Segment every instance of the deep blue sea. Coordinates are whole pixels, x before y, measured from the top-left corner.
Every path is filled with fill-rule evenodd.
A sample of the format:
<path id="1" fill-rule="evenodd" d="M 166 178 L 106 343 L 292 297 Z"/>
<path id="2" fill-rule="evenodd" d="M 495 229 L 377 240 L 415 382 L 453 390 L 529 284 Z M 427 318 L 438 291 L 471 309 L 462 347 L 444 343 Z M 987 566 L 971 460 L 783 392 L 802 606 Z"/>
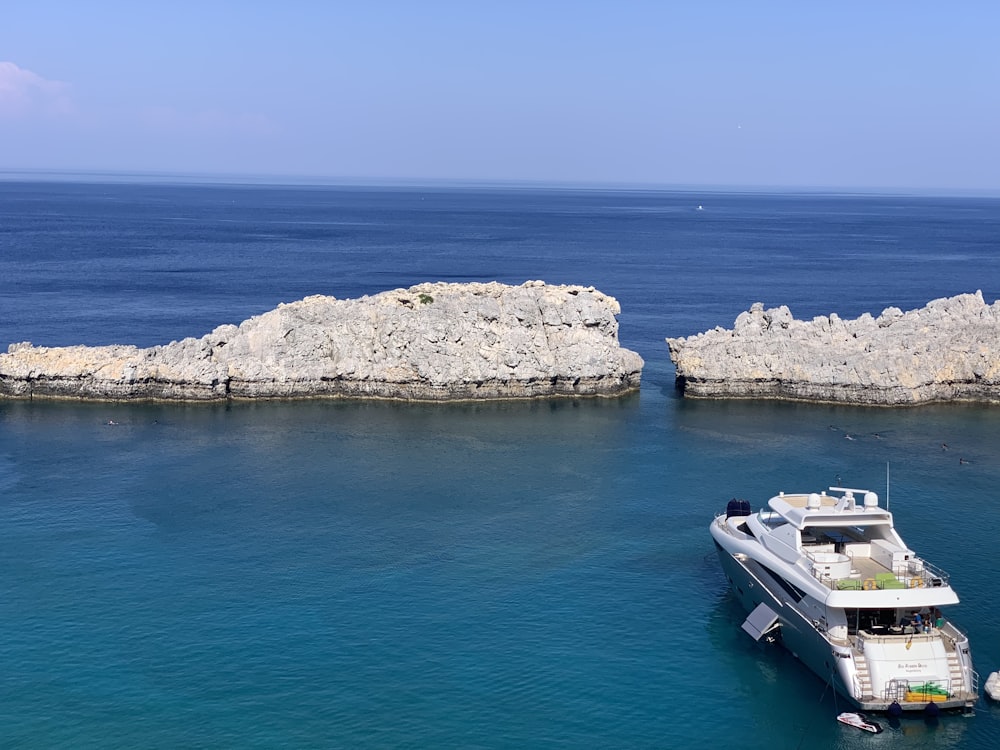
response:
<path id="1" fill-rule="evenodd" d="M 787 653 L 753 643 L 739 628 L 744 615 L 727 591 L 708 532 L 710 520 L 735 495 L 759 504 L 780 490 L 819 490 L 837 482 L 886 493 L 905 541 L 951 576 L 963 601 L 948 614 L 969 633 L 981 678 L 1000 668 L 997 537 L 1000 496 L 1000 408 L 962 405 L 891 409 L 756 402 L 691 402 L 678 398 L 664 338 L 727 326 L 753 303 L 787 304 L 798 319 L 834 312 L 846 318 L 980 289 L 989 303 L 1000 296 L 1000 200 L 985 198 L 561 189 L 405 188 L 17 181 L 0 181 L 0 346 L 131 343 L 144 347 L 203 334 L 313 293 L 349 298 L 434 280 L 593 284 L 620 301 L 620 341 L 646 359 L 641 391 L 625 398 L 451 405 L 348 401 L 149 405 L 0 402 L 0 747 L 7 748 L 858 748 L 984 749 L 1000 747 L 1000 706 L 981 703 L 972 717 L 907 718 L 874 737 L 834 722 L 845 703 Z"/>

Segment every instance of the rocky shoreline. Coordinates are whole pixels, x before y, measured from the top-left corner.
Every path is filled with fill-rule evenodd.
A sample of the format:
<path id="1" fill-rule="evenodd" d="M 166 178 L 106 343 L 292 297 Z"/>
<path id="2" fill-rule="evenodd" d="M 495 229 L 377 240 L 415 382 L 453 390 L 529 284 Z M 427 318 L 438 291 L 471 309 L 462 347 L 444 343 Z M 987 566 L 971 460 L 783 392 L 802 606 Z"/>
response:
<path id="1" fill-rule="evenodd" d="M 639 355 L 620 346 L 618 339 L 619 302 L 591 287 L 547 285 L 539 280 L 516 286 L 491 283 L 427 283 L 348 301 L 317 295 L 287 304 L 237 325 L 222 325 L 207 335 L 144 349 L 123 345 L 88 347 L 36 347 L 27 342 L 10 345 L 6 354 L 0 354 L 0 398 L 48 398 L 124 401 L 216 401 L 234 399 L 349 397 L 436 401 L 533 398 L 563 396 L 617 396 L 639 389 L 643 361 Z"/>
<path id="2" fill-rule="evenodd" d="M 684 338 L 667 338 L 670 356 L 676 367 L 677 384 L 687 398 L 770 399 L 891 406 L 963 401 L 1000 403 L 1000 301 L 988 306 L 979 292 L 931 301 L 923 308 L 905 312 L 890 306 L 876 318 L 867 313 L 854 320 L 842 320 L 835 314 L 802 321 L 794 319 L 786 305 L 765 310 L 760 302 L 739 315 L 731 330 L 720 328 Z"/>

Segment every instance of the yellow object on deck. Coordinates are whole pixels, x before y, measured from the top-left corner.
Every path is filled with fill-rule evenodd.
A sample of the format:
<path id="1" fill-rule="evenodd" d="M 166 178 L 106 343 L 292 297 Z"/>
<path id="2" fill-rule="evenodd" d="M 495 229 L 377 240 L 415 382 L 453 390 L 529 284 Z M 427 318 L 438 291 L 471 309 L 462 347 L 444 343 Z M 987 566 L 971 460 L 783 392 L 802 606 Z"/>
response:
<path id="1" fill-rule="evenodd" d="M 948 694 L 929 692 L 918 692 L 908 691 L 905 695 L 905 702 L 942 702 L 948 699 Z"/>

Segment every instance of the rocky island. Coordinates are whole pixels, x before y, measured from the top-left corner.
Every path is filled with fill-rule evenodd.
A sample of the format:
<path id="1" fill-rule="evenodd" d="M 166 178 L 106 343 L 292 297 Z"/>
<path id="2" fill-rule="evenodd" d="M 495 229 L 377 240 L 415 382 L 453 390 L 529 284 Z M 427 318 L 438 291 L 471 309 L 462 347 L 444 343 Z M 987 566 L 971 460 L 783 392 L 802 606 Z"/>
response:
<path id="1" fill-rule="evenodd" d="M 1000 402 L 1000 301 L 988 306 L 979 292 L 931 301 L 923 308 L 904 312 L 894 307 L 886 308 L 877 318 L 867 313 L 854 320 L 842 320 L 835 313 L 805 321 L 795 320 L 787 306 L 765 309 L 760 302 L 738 316 L 732 330 L 718 328 L 686 338 L 667 338 L 670 357 L 676 366 L 677 385 L 687 397 L 801 400 L 889 406 L 958 401 Z"/>
<path id="2" fill-rule="evenodd" d="M 53 347 L 36 347 L 28 343 L 10 344 L 7 354 L 0 354 L 0 398 L 59 398 L 103 400 L 166 400 L 207 401 L 231 399 L 354 397 L 441 401 L 452 400 L 530 398 L 556 396 L 616 396 L 639 388 L 643 360 L 637 353 L 622 348 L 618 341 L 618 301 L 590 287 L 548 285 L 533 280 L 516 287 L 497 283 L 428 283 L 351 300 L 313 295 L 234 325 L 222 325 L 207 335 L 144 349 L 126 345 Z"/>

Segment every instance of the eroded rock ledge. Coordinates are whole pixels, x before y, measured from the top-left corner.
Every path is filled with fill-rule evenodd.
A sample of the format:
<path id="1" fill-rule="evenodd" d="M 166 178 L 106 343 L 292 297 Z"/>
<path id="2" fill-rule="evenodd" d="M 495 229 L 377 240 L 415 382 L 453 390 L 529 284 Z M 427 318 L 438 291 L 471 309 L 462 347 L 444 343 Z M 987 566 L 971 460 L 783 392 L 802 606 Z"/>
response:
<path id="1" fill-rule="evenodd" d="M 619 395 L 639 388 L 643 360 L 637 353 L 621 348 L 618 341 L 618 301 L 590 287 L 546 285 L 538 280 L 521 285 L 428 283 L 349 301 L 314 295 L 234 325 L 223 325 L 206 335 L 146 349 L 124 346 L 37 348 L 28 343 L 12 344 L 0 358 L 0 397 L 114 400 L 172 400 L 203 401 L 244 398 L 356 397 L 431 400 L 530 398 L 567 395 Z"/>
<path id="2" fill-rule="evenodd" d="M 808 321 L 795 320 L 786 306 L 765 310 L 760 302 L 738 316 L 732 330 L 718 328 L 686 338 L 667 338 L 670 356 L 676 366 L 678 385 L 686 396 L 701 398 L 757 398 L 837 402 L 873 405 L 896 405 L 958 401 L 1000 402 L 1000 301 L 988 306 L 979 292 L 930 301 L 925 308 L 905 312 L 890 306 L 876 318 L 867 313 L 854 320 L 841 320 L 835 313 Z"/>

